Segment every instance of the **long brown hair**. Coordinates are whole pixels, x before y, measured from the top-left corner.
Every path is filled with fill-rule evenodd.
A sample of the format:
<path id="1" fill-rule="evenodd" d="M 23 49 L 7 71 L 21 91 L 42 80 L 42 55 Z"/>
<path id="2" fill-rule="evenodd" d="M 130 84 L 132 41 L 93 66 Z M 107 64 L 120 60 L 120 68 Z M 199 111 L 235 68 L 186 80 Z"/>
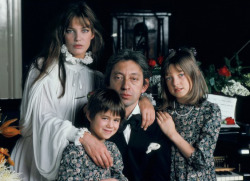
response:
<path id="1" fill-rule="evenodd" d="M 35 80 L 34 83 L 41 78 L 47 74 L 49 68 L 54 62 L 58 62 L 59 72 L 59 78 L 63 89 L 61 94 L 58 98 L 64 96 L 65 92 L 66 72 L 64 63 L 64 59 L 60 51 L 61 47 L 64 43 L 64 34 L 70 23 L 74 17 L 80 18 L 82 24 L 90 28 L 94 35 L 96 36 L 91 40 L 91 44 L 88 50 L 92 52 L 93 59 L 96 61 L 98 58 L 100 53 L 103 48 L 104 44 L 103 38 L 101 33 L 102 29 L 101 25 L 96 17 L 95 13 L 91 9 L 86 3 L 82 1 L 78 1 L 65 6 L 68 8 L 61 14 L 59 22 L 56 27 L 52 34 L 50 45 L 44 49 L 43 53 L 39 56 L 44 60 L 42 62 L 38 61 L 40 58 L 36 59 L 34 64 L 37 69 L 41 72 Z"/>
<path id="2" fill-rule="evenodd" d="M 165 110 L 169 105 L 170 107 L 175 99 L 175 98 L 169 91 L 166 82 L 165 78 L 169 69 L 169 66 L 172 65 L 180 67 L 184 73 L 188 76 L 189 81 L 192 86 L 190 91 L 186 97 L 186 103 L 194 105 L 200 103 L 207 98 L 208 89 L 204 78 L 196 62 L 196 60 L 191 50 L 190 50 L 186 48 L 182 48 L 177 51 L 172 51 L 165 61 L 164 62 L 161 71 L 161 77 L 162 95 L 163 103 L 160 108 L 160 109 Z"/>

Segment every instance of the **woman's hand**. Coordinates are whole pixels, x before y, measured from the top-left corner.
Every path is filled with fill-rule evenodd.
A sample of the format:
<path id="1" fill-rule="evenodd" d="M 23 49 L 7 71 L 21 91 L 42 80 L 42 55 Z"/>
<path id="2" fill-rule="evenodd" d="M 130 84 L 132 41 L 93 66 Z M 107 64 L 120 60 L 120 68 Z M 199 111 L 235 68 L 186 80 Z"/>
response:
<path id="1" fill-rule="evenodd" d="M 139 104 L 140 109 L 142 117 L 142 123 L 141 127 L 145 130 L 154 122 L 155 118 L 155 110 L 152 104 L 147 97 L 144 97 L 140 99 Z"/>
<path id="2" fill-rule="evenodd" d="M 85 149 L 87 153 L 92 159 L 96 165 L 100 166 L 103 168 L 108 168 L 112 166 L 113 165 L 113 161 L 111 157 L 109 152 L 104 144 L 96 138 L 90 134 L 85 132 L 83 138 L 78 139 Z"/>
<path id="3" fill-rule="evenodd" d="M 171 116 L 166 112 L 159 111 L 159 112 L 155 113 L 158 115 L 156 116 L 157 122 L 158 124 L 165 135 L 171 139 L 176 132 L 175 125 L 173 120 Z"/>

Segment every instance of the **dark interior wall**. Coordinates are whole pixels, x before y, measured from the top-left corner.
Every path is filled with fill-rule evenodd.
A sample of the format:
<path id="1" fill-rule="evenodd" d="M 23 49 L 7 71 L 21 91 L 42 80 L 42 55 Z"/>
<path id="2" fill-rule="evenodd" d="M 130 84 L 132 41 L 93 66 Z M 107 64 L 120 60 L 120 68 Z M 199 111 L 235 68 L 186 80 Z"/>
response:
<path id="1" fill-rule="evenodd" d="M 88 4 L 96 13 L 105 30 L 104 35 L 106 43 L 103 59 L 103 65 L 104 65 L 112 52 L 111 37 L 111 18 L 110 14 L 113 10 L 118 9 L 124 10 L 129 9 L 148 9 L 168 12 L 173 14 L 170 18 L 169 29 L 170 33 L 169 42 L 169 48 L 176 48 L 183 45 L 195 47 L 198 52 L 198 57 L 204 67 L 211 63 L 221 66 L 224 62 L 223 57 L 232 57 L 234 53 L 250 39 L 250 0 L 223 0 L 211 1 L 171 0 L 110 0 L 106 1 L 102 0 L 87 0 Z M 29 64 L 43 47 L 44 41 L 50 32 L 53 22 L 63 3 L 67 2 L 72 0 L 22 0 L 22 27 L 23 57 L 23 68 L 24 76 Z M 19 117 L 19 111 L 20 100 L 0 100 L 0 106 L 5 114 L 8 114 L 8 119 Z M 244 65 L 250 65 L 250 44 L 240 53 L 240 57 Z M 11 149 L 17 137 L 8 140 L 7 148 Z M 0 145 L 5 144 L 2 138 L 0 136 Z M 105 66 L 100 65 L 99 69 L 103 71 Z"/>
<path id="2" fill-rule="evenodd" d="M 217 1 L 198 1 L 194 3 L 190 3 L 190 1 L 185 1 L 174 4 L 172 23 L 170 26 L 171 33 L 171 41 L 172 45 L 189 44 L 197 48 L 200 60 L 206 64 L 211 63 L 220 64 L 224 63 L 224 57 L 232 57 L 234 53 L 250 39 L 250 1 L 222 0 Z M 247 58 L 244 54 L 244 57 L 249 59 L 250 44 L 243 53 L 249 52 Z M 248 63 L 246 59 L 244 63 Z M 250 61 L 248 61 L 249 66 Z"/>
<path id="3" fill-rule="evenodd" d="M 104 64 L 100 67 L 101 72 L 108 58 L 112 53 L 111 36 L 111 12 L 119 9 L 123 10 L 130 9 L 148 9 L 168 12 L 172 14 L 169 25 L 169 48 L 177 48 L 181 46 L 191 46 L 196 48 L 198 53 L 198 59 L 202 62 L 203 66 L 214 63 L 220 66 L 224 63 L 224 57 L 232 57 L 234 53 L 250 39 L 250 0 L 230 0 L 208 1 L 189 1 L 181 0 L 177 1 L 171 0 L 139 0 L 135 1 L 129 0 L 111 0 L 107 1 L 99 0 L 86 0 L 89 5 L 96 13 L 100 21 L 104 28 L 104 35 L 106 44 L 102 62 Z M 51 25 L 63 3 L 68 2 L 73 0 L 23 0 L 22 3 L 23 55 L 24 67 L 34 58 L 41 49 L 44 41 L 50 31 Z M 250 65 L 249 54 L 250 45 L 239 55 L 245 65 Z"/>

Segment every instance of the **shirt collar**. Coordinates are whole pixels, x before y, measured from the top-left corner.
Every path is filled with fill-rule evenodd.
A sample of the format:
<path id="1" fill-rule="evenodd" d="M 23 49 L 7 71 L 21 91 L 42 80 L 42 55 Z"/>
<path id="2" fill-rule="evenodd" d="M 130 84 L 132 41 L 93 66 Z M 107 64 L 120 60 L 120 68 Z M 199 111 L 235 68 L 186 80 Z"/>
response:
<path id="1" fill-rule="evenodd" d="M 138 102 L 130 115 L 129 115 L 127 120 L 133 115 L 137 114 L 141 114 Z"/>

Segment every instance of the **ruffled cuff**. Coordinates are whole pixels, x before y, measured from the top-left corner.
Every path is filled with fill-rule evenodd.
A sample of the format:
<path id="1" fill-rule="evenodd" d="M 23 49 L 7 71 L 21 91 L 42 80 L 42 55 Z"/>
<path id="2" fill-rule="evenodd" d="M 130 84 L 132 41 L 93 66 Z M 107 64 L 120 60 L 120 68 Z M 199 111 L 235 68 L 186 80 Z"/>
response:
<path id="1" fill-rule="evenodd" d="M 86 132 L 90 133 L 88 129 L 86 128 L 72 128 L 74 129 L 70 131 L 70 133 L 67 138 L 69 141 L 74 142 L 74 143 L 76 146 L 81 145 L 80 141 L 78 140 L 83 137 Z"/>
<path id="2" fill-rule="evenodd" d="M 147 97 L 149 99 L 153 106 L 156 106 L 156 102 L 153 97 L 151 93 L 143 93 L 142 92 L 141 97 Z"/>
<path id="3" fill-rule="evenodd" d="M 78 132 L 76 133 L 76 137 L 75 138 L 74 143 L 76 146 L 81 145 L 80 141 L 79 140 L 80 138 L 84 138 L 83 137 L 86 132 L 89 133 L 90 133 L 88 129 L 86 128 L 82 128 L 78 129 Z"/>

